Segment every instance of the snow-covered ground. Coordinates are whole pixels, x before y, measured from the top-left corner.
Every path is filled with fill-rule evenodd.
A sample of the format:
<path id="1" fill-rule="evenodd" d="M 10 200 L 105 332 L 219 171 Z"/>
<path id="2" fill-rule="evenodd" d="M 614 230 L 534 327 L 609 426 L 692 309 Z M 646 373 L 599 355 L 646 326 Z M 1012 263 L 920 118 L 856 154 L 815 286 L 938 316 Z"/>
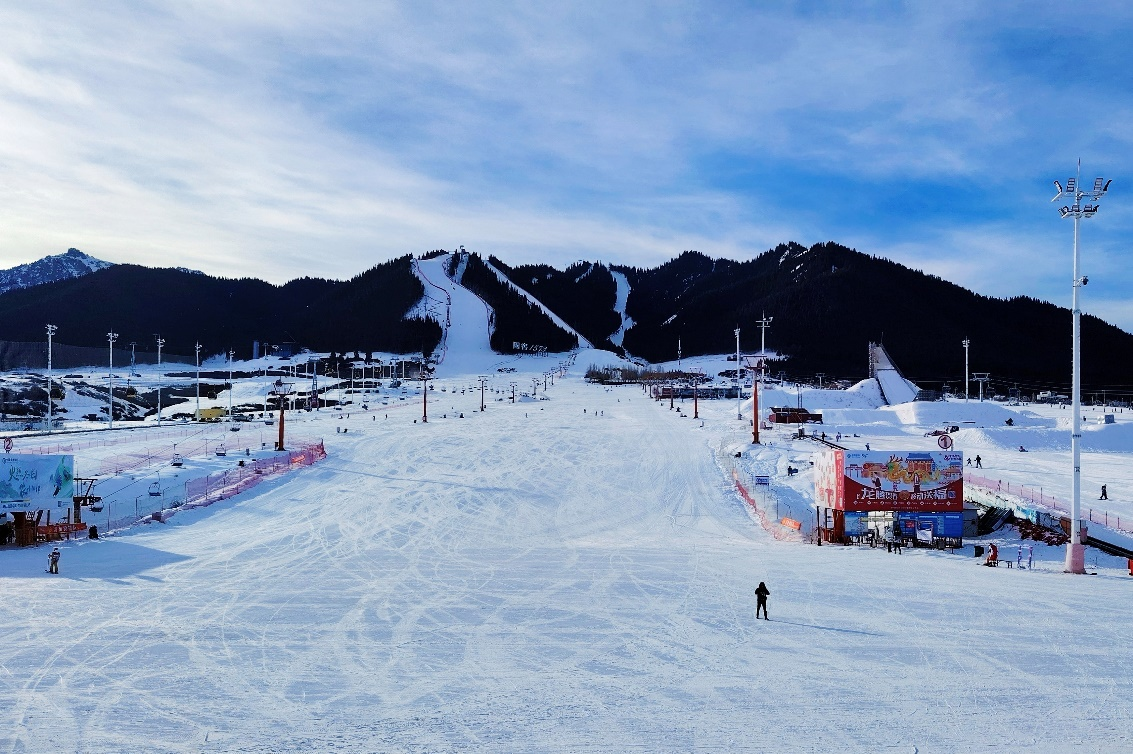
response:
<path id="1" fill-rule="evenodd" d="M 1 550 L 0 748 L 11 751 L 728 751 L 1120 751 L 1130 747 L 1133 583 L 1117 559 L 1089 552 L 1090 578 L 1061 574 L 1062 550 L 1035 544 L 1034 570 L 979 568 L 970 548 L 954 553 L 825 547 L 773 540 L 736 496 L 723 464 L 773 476 L 770 494 L 787 506 L 808 504 L 814 443 L 774 429 L 753 449 L 734 401 L 700 401 L 701 420 L 691 420 L 691 402 L 652 402 L 636 387 L 601 388 L 581 382 L 586 365 L 615 357 L 588 351 L 538 399 L 512 403 L 504 396 L 565 357 L 515 360 L 517 374 L 494 374 L 483 413 L 474 377 L 493 365 L 471 340 L 464 360 L 452 356 L 430 396 L 429 423 L 420 423 L 419 394 L 393 395 L 397 409 L 296 412 L 287 427 L 325 440 L 329 459 L 211 507 L 180 512 L 166 524 L 141 525 L 99 541 L 66 544 L 59 578 L 44 574 L 45 548 Z M 870 392 L 804 390 L 763 397 L 824 412 L 826 431 L 853 447 L 931 448 L 926 432 L 949 420 L 962 426 L 956 446 L 1001 473 L 1065 479 L 1065 409 L 953 403 L 880 408 Z M 1117 425 L 1091 425 L 1083 463 L 1086 480 L 1109 479 L 1115 506 L 1133 497 L 1133 441 L 1121 413 Z M 770 621 L 755 621 L 752 589 L 761 580 L 771 588 Z M 1021 541 L 1006 529 L 990 537 L 1007 557 Z M 787 464 L 804 469 L 788 479 Z"/>

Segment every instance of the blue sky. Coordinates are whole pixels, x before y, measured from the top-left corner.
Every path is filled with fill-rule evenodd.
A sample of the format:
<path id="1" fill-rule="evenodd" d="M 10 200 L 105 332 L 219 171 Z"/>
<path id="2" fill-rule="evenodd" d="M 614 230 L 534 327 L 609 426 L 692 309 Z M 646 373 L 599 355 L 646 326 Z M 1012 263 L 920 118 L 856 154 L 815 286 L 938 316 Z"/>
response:
<path id="1" fill-rule="evenodd" d="M 1102 173 L 1115 181 L 1099 215 L 1082 226 L 1087 310 L 1133 331 L 1133 266 L 1127 264 L 1132 223 L 1133 5 L 1102 2 L 1084 6 L 1036 2 L 387 3 L 195 2 L 0 3 L 0 266 L 11 266 L 74 246 L 104 259 L 284 281 L 304 274 L 346 278 L 392 256 L 460 245 L 516 263 L 542 261 L 562 266 L 583 258 L 652 266 L 690 248 L 715 256 L 749 258 L 781 242 L 839 242 L 925 270 L 992 296 L 1031 295 L 1065 305 L 1069 300 L 1071 227 L 1048 201 L 1081 157 L 1086 179 Z"/>

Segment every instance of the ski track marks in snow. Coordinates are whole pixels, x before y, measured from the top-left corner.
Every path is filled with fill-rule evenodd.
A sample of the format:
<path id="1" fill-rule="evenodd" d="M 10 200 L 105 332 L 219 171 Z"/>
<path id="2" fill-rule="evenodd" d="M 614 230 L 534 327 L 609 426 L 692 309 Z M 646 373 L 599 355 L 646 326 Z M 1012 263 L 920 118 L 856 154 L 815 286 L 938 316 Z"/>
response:
<path id="1" fill-rule="evenodd" d="M 712 446 L 721 433 L 744 434 L 731 402 L 702 402 L 705 430 L 630 388 L 605 391 L 572 378 L 558 381 L 547 400 L 473 410 L 480 396 L 446 394 L 468 418 L 429 421 L 329 417 L 352 427 L 350 435 L 327 433 L 328 460 L 230 501 L 110 540 L 66 546 L 60 578 L 39 577 L 44 550 L 2 552 L 5 568 L 20 568 L 33 577 L 3 576 L 0 750 L 101 751 L 743 751 L 918 750 L 1127 748 L 1131 715 L 1129 601 L 1111 599 L 1126 581 L 980 568 L 962 557 L 778 544 L 754 525 L 715 464 Z M 771 587 L 771 622 L 754 621 L 752 589 L 762 579 Z M 783 463 L 768 446 L 758 463 Z"/>

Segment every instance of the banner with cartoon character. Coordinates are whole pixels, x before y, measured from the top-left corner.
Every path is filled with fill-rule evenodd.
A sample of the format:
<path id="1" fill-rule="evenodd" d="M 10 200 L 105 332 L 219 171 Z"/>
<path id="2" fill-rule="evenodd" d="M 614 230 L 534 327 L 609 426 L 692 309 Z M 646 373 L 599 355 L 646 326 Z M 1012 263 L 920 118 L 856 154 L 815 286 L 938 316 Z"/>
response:
<path id="1" fill-rule="evenodd" d="M 864 451 L 832 450 L 822 453 L 816 463 L 816 502 L 821 506 L 851 511 L 890 510 L 919 511 L 963 511 L 963 454 L 958 452 L 912 451 Z"/>
<path id="2" fill-rule="evenodd" d="M 68 508 L 72 505 L 74 469 L 74 455 L 18 455 L 10 454 L 0 456 L 0 512 L 21 511 L 31 511 L 45 509 Z"/>

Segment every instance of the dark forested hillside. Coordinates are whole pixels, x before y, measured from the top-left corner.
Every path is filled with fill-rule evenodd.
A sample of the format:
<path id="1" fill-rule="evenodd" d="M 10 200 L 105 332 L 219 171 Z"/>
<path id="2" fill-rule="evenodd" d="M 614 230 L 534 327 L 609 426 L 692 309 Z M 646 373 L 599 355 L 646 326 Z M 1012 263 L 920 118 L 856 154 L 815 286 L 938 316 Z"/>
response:
<path id="1" fill-rule="evenodd" d="M 547 265 L 527 265 L 511 268 L 493 256 L 489 260 L 514 283 L 529 292 L 591 342 L 597 348 L 616 350 L 609 338 L 620 326 L 620 317 L 614 312 L 616 285 L 607 267 L 599 263 L 578 262 L 561 271 Z"/>
<path id="2" fill-rule="evenodd" d="M 654 270 L 622 268 L 632 286 L 626 312 L 637 322 L 624 337 L 626 350 L 650 360 L 673 360 L 679 337 L 685 354 L 720 353 L 735 349 L 733 329 L 740 326 L 744 352 L 759 350 L 758 321 L 764 313 L 775 318 L 767 338 L 768 348 L 789 356 L 780 368 L 800 377 L 822 371 L 831 376 L 861 378 L 867 371 L 867 344 L 881 340 L 908 378 L 930 385 L 963 379 L 963 338 L 971 338 L 971 370 L 991 372 L 994 382 L 1020 381 L 1029 385 L 1062 385 L 1070 382 L 1070 313 L 1051 304 L 1021 297 L 1007 300 L 981 296 L 944 280 L 830 242 L 807 248 L 796 244 L 784 244 L 749 261 L 714 260 L 691 251 Z M 1133 364 L 1133 336 L 1092 316 L 1083 316 L 1083 381 L 1096 385 L 1128 385 Z"/>
<path id="3" fill-rule="evenodd" d="M 463 260 L 464 272 L 458 282 L 484 300 L 494 311 L 493 329 L 491 337 L 491 348 L 500 353 L 530 352 L 542 349 L 551 352 L 563 352 L 578 346 L 577 338 L 558 326 L 538 307 L 532 304 L 511 285 L 501 280 L 476 253 L 459 252 L 453 255 L 449 263 L 449 275 L 455 274 Z"/>
<path id="4" fill-rule="evenodd" d="M 411 270 L 412 259 L 408 256 L 378 265 L 348 281 L 302 278 L 279 287 L 254 279 L 224 279 L 170 269 L 154 269 L 133 265 L 117 265 L 76 278 L 0 294 L 0 315 L 4 340 L 42 342 L 46 322 L 58 325 L 57 341 L 77 346 L 105 346 L 107 331 L 119 332 L 119 344 L 134 340 L 145 350 L 151 350 L 155 332 L 163 335 L 168 353 L 192 354 L 198 340 L 208 355 L 234 348 L 241 357 L 250 357 L 251 342 L 288 343 L 326 351 L 349 351 L 431 352 L 441 338 L 440 325 L 430 320 L 403 320 L 404 314 L 420 299 L 424 287 Z"/>
<path id="5" fill-rule="evenodd" d="M 734 328 L 740 327 L 743 351 L 754 352 L 760 345 L 758 321 L 765 314 L 774 318 L 766 340 L 769 349 L 786 356 L 776 369 L 804 379 L 821 372 L 832 378 L 860 379 L 868 373 L 867 343 L 880 340 L 907 377 L 928 388 L 960 384 L 964 367 L 962 339 L 971 338 L 971 371 L 992 374 L 992 389 L 1002 392 L 1017 383 L 1027 391 L 1045 388 L 1066 389 L 1070 379 L 1070 313 L 1065 309 L 1030 298 L 999 299 L 981 296 L 942 279 L 831 242 L 808 247 L 786 243 L 747 261 L 714 259 L 690 250 L 656 268 L 644 269 L 578 262 L 562 271 L 546 265 L 508 266 L 491 256 L 489 260 L 507 279 L 501 279 L 480 256 L 460 251 L 451 256 L 449 274 L 462 270 L 461 283 L 485 300 L 495 312 L 491 347 L 503 353 L 544 348 L 555 353 L 575 347 L 578 340 L 519 292 L 522 288 L 598 347 L 614 348 L 609 339 L 621 323 L 615 308 L 617 286 L 611 271 L 624 274 L 631 288 L 625 312 L 635 323 L 623 335 L 627 353 L 653 362 L 675 360 L 679 340 L 684 356 L 734 351 Z M 166 338 L 166 354 L 191 354 L 198 339 L 210 355 L 232 348 L 247 357 L 253 340 L 335 352 L 431 353 L 442 336 L 437 321 L 403 319 L 424 293 L 409 256 L 379 265 L 347 281 L 302 278 L 279 287 L 254 279 L 229 280 L 183 271 L 121 265 L 0 295 L 0 341 L 44 342 L 44 324 L 58 324 L 57 343 L 105 348 L 108 330 L 119 332 L 119 346 L 137 340 L 141 350 L 152 350 L 154 332 Z M 1085 389 L 1133 389 L 1133 336 L 1094 317 L 1083 316 L 1083 377 Z"/>

